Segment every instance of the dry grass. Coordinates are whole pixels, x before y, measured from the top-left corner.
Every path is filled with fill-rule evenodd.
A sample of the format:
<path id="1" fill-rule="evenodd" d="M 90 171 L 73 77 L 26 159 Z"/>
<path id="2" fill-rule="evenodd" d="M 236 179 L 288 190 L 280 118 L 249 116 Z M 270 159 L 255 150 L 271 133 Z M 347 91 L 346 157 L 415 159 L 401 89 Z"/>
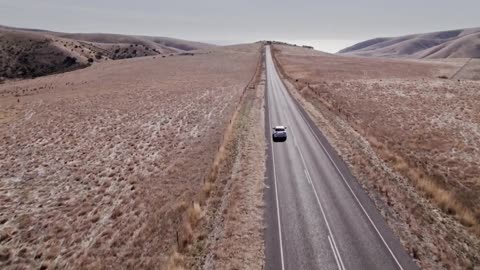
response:
<path id="1" fill-rule="evenodd" d="M 195 202 L 194 202 L 192 206 L 187 210 L 187 219 L 192 228 L 195 228 L 198 224 L 200 220 L 203 216 L 203 213 L 199 203 Z"/>
<path id="2" fill-rule="evenodd" d="M 438 79 L 443 74 L 454 74 L 459 65 L 450 61 L 409 61 L 403 60 L 329 56 L 322 55 L 301 57 L 302 49 L 287 47 L 277 47 L 276 58 L 282 72 L 298 91 L 296 95 L 329 138 L 358 179 L 364 185 L 384 216 L 411 253 L 417 257 L 421 266 L 427 269 L 467 268 L 480 263 L 480 242 L 478 237 L 480 214 L 478 206 L 480 202 L 480 162 L 480 109 L 475 104 L 479 97 L 480 82 Z"/>
<path id="3" fill-rule="evenodd" d="M 339 73 L 330 79 L 326 77 L 308 80 L 308 86 L 302 90 L 304 96 L 318 100 L 325 106 L 347 120 L 356 130 L 367 138 L 381 156 L 395 166 L 397 161 L 408 168 L 400 171 L 420 187 L 436 185 L 436 189 L 430 188 L 427 193 L 434 199 L 438 198 L 444 209 L 466 221 L 480 214 L 474 206 L 480 203 L 479 196 L 472 196 L 480 193 L 480 183 L 476 183 L 476 178 L 480 173 L 480 168 L 477 164 L 480 156 L 476 149 L 480 149 L 478 125 L 480 118 L 480 112 L 474 104 L 478 98 L 479 83 L 437 80 L 434 75 L 439 69 L 429 64 L 413 62 L 399 62 L 398 67 L 392 59 L 391 63 L 380 71 L 389 75 L 378 74 L 368 79 L 363 79 L 360 75 Z M 310 69 L 311 73 L 322 72 L 331 65 L 338 65 L 346 69 L 357 66 L 349 64 L 363 61 L 363 59 L 342 57 L 339 63 L 329 64 L 335 60 L 326 60 L 322 57 L 317 61 L 324 61 L 325 65 L 317 69 Z M 374 65 L 370 65 L 369 69 L 365 66 L 360 70 L 372 75 L 380 69 Z M 445 195 L 433 195 L 434 190 L 442 194 L 446 192 L 450 192 L 451 203 L 445 204 Z M 299 64 L 291 62 L 286 56 L 283 61 L 288 61 L 292 67 L 301 68 Z M 305 74 L 292 69 L 290 73 L 301 77 Z M 410 75 L 411 70 L 421 69 L 426 70 Z M 303 88 L 302 83 L 297 81 L 297 87 Z M 345 77 L 340 81 L 337 76 Z M 408 73 L 401 73 L 404 68 Z"/>
<path id="4" fill-rule="evenodd" d="M 265 169 L 265 148 L 263 118 L 264 113 L 263 106 L 265 79 L 262 66 L 262 72 L 258 72 L 254 85 L 246 90 L 244 101 L 239 111 L 237 119 L 234 124 L 235 143 L 229 146 L 229 165 L 222 167 L 219 181 L 224 183 L 221 189 L 212 195 L 211 211 L 209 211 L 207 217 L 213 221 L 213 228 L 208 231 L 208 239 L 206 243 L 208 249 L 203 260 L 203 269 L 263 269 L 264 265 L 263 240 L 263 185 Z"/>
<path id="5" fill-rule="evenodd" d="M 169 259 L 165 268 L 167 270 L 181 270 L 186 269 L 182 266 L 183 264 L 183 259 L 182 255 L 177 252 L 173 252 L 173 253 L 169 258 Z"/>
<path id="6" fill-rule="evenodd" d="M 181 228 L 185 212 L 190 210 L 194 223 L 198 223 L 198 207 L 190 200 L 202 191 L 202 184 L 211 165 L 236 104 L 254 72 L 258 54 L 259 45 L 246 45 L 238 48 L 221 48 L 187 57 L 173 57 L 162 59 L 145 58 L 102 63 L 79 71 L 25 81 L 10 82 L 0 85 L 0 107 L 15 116 L 0 124 L 0 233 L 7 236 L 0 244 L 11 251 L 9 258 L 0 263 L 1 269 L 14 269 L 24 264 L 37 269 L 44 263 L 59 268 L 156 268 L 167 263 L 168 256 L 176 242 L 176 230 Z M 190 234 L 193 239 L 193 228 L 185 228 Z M 20 103 L 14 95 L 20 95 Z M 25 249 L 24 256 L 19 251 Z"/>
<path id="7" fill-rule="evenodd" d="M 478 221 L 473 212 L 455 197 L 454 193 L 447 190 L 436 181 L 434 180 L 422 170 L 408 164 L 406 160 L 397 154 L 389 150 L 375 138 L 369 135 L 368 140 L 372 146 L 376 149 L 377 153 L 387 161 L 397 171 L 409 178 L 418 189 L 424 192 L 426 197 L 432 200 L 446 213 L 450 215 L 454 215 L 464 226 L 470 227 L 478 225 Z"/>
<path id="8" fill-rule="evenodd" d="M 213 45 L 161 37 L 131 36 L 108 34 L 70 34 L 38 30 L 32 31 L 0 26 L 0 83 L 4 77 L 9 79 L 20 78 L 28 78 L 41 76 L 83 68 L 92 63 L 114 60 L 150 56 L 164 57 L 182 52 L 213 47 Z"/>
<path id="9" fill-rule="evenodd" d="M 212 212 L 217 212 L 217 197 L 224 192 L 225 186 L 229 186 L 235 179 L 224 179 L 229 176 L 232 169 L 233 159 L 235 155 L 239 140 L 237 135 L 238 131 L 238 122 L 241 121 L 238 117 L 244 117 L 244 109 L 247 102 L 245 96 L 257 85 L 259 80 L 262 60 L 259 58 L 255 74 L 251 80 L 244 89 L 235 111 L 224 133 L 222 142 L 219 147 L 209 172 L 204 180 L 202 191 L 198 195 L 198 203 L 194 201 L 192 207 L 188 208 L 185 213 L 181 229 L 177 233 L 177 250 L 186 256 L 186 262 L 183 264 L 188 268 L 194 268 L 204 264 L 205 257 L 207 253 L 211 252 L 212 247 L 207 248 L 208 242 L 204 241 L 211 228 L 215 228 L 218 224 L 211 218 Z M 237 50 L 243 48 L 240 46 L 228 46 L 226 50 Z M 206 212 L 209 213 L 207 220 L 203 221 Z M 202 204 L 205 210 L 201 210 Z M 210 198 L 213 194 L 214 198 Z"/>

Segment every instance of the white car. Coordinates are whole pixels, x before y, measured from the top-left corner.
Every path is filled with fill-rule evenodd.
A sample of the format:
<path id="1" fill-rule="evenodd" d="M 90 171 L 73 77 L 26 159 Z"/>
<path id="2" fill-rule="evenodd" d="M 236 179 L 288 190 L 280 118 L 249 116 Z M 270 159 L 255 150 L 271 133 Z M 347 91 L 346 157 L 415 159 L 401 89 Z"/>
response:
<path id="1" fill-rule="evenodd" d="M 283 126 L 277 126 L 273 128 L 274 132 L 273 130 L 272 138 L 274 142 L 283 142 L 287 140 L 287 130 L 286 132 L 287 127 Z"/>

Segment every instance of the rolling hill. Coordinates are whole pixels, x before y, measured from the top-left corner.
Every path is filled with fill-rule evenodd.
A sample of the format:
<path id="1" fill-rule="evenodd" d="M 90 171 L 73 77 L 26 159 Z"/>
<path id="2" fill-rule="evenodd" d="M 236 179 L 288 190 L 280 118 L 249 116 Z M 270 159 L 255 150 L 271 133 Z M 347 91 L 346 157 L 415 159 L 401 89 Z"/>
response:
<path id="1" fill-rule="evenodd" d="M 399 37 L 383 38 L 377 38 L 358 43 L 342 50 L 337 53 L 341 54 L 377 57 L 394 57 L 415 58 L 419 59 L 424 58 L 436 59 L 441 58 L 480 58 L 480 28 L 476 28 L 462 29 L 420 34 L 407 35 Z"/>
<path id="2" fill-rule="evenodd" d="M 215 45 L 164 37 L 134 36 L 126 35 L 93 33 L 93 34 L 75 34 L 55 32 L 43 30 L 14 28 L 6 26 L 0 26 L 0 80 L 20 78 L 31 78 L 56 73 L 63 72 L 85 67 L 95 62 L 156 55 L 163 56 L 194 50 L 207 48 Z"/>

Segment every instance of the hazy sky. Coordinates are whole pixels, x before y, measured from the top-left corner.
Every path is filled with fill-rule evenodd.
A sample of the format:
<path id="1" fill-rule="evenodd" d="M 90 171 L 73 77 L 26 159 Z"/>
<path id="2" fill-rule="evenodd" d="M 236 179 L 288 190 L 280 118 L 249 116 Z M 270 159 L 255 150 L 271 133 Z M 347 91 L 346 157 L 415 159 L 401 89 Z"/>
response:
<path id="1" fill-rule="evenodd" d="M 167 36 L 208 42 L 227 43 L 249 42 L 264 39 L 271 39 L 314 44 L 315 48 L 330 51 L 335 51 L 355 42 L 379 36 L 394 36 L 404 34 L 480 26 L 480 0 L 404 0 L 400 1 L 374 0 L 363 1 L 355 0 L 339 0 L 333 1 L 311 0 L 284 1 L 280 0 L 240 0 L 232 1 L 226 0 L 170 1 L 146 0 L 15 0 L 0 0 L 0 24 L 19 27 L 25 27 L 70 32 L 99 32 Z"/>

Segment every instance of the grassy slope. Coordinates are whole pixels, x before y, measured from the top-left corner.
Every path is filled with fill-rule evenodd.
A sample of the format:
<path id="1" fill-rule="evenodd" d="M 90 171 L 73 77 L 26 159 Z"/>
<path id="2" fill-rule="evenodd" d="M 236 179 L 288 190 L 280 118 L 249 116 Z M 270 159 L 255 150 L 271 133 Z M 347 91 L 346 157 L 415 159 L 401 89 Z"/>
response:
<path id="1" fill-rule="evenodd" d="M 4 26 L 0 26 L 0 78 L 8 79 L 36 77 L 56 73 L 68 71 L 84 67 L 93 62 L 100 62 L 104 61 L 155 55 L 164 56 L 199 49 L 211 48 L 213 45 L 176 39 L 161 37 L 134 36 L 107 34 L 70 34 L 38 30 L 18 29 Z"/>

